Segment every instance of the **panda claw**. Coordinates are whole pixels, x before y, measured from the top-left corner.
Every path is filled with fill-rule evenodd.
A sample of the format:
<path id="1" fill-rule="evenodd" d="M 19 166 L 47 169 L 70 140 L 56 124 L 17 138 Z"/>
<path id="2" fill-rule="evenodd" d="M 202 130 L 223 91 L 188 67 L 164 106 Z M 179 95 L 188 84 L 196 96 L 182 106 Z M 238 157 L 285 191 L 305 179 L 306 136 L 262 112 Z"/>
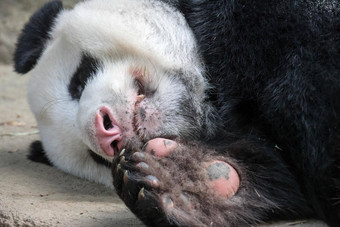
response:
<path id="1" fill-rule="evenodd" d="M 124 172 L 123 180 L 124 184 L 127 184 L 129 180 L 128 177 L 128 172 L 126 169 Z"/>
<path id="2" fill-rule="evenodd" d="M 138 196 L 138 200 L 141 200 L 145 198 L 144 189 L 144 187 L 139 191 Z"/>
<path id="3" fill-rule="evenodd" d="M 125 153 L 125 149 L 124 149 L 120 152 L 119 156 L 121 156 Z"/>
<path id="4" fill-rule="evenodd" d="M 118 173 L 121 169 L 121 165 L 119 163 L 116 168 L 116 173 Z"/>
<path id="5" fill-rule="evenodd" d="M 127 162 L 126 161 L 125 156 L 122 156 L 120 160 L 120 163 L 118 164 L 123 165 Z"/>

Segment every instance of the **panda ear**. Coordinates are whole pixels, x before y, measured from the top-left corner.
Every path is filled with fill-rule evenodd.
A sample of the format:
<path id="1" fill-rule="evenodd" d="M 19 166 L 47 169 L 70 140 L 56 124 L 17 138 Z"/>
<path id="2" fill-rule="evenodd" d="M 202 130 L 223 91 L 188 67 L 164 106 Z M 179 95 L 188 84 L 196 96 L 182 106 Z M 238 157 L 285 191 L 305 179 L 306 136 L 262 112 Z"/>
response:
<path id="1" fill-rule="evenodd" d="M 22 74 L 26 73 L 32 69 L 35 65 L 40 57 L 47 41 L 50 37 L 50 31 L 51 31 L 57 16 L 61 11 L 63 9 L 62 2 L 54 0 L 47 3 L 41 8 L 32 15 L 29 21 L 25 26 L 22 31 L 19 37 L 16 45 L 16 49 L 14 55 L 14 65 L 15 71 Z"/>

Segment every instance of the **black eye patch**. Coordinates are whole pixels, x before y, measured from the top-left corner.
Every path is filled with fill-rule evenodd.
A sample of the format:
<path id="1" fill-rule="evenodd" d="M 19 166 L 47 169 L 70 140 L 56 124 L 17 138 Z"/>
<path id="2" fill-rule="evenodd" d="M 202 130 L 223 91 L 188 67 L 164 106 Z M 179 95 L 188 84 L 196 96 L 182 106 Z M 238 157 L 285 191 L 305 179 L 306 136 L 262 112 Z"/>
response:
<path id="1" fill-rule="evenodd" d="M 69 92 L 73 100 L 79 100 L 85 87 L 88 80 L 99 70 L 100 64 L 98 60 L 88 55 L 84 54 L 82 55 L 81 61 L 76 71 L 73 75 L 70 81 L 70 83 L 68 87 Z"/>

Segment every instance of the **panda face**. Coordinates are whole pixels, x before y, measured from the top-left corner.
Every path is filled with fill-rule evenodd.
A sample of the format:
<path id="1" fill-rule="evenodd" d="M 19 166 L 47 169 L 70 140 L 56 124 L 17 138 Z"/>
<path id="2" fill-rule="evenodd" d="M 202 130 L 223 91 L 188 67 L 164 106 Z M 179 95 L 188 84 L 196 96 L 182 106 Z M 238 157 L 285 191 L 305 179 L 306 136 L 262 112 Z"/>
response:
<path id="1" fill-rule="evenodd" d="M 188 89 L 180 77 L 181 72 L 177 72 L 167 71 L 161 68 L 139 59 L 127 58 L 128 59 L 110 60 L 112 59 L 98 60 L 99 63 L 93 73 L 88 79 L 79 99 L 79 107 L 77 113 L 77 126 L 83 140 L 91 149 L 103 156 L 112 156 L 118 153 L 118 151 L 132 143 L 137 144 L 158 137 L 173 138 L 177 136 L 195 138 L 199 133 L 194 129 L 198 127 L 201 117 L 198 112 L 193 112 L 195 100 L 190 97 Z"/>
<path id="2" fill-rule="evenodd" d="M 44 43 L 42 52 L 32 70 L 32 78 L 28 91 L 30 105 L 37 119 L 42 141 L 47 150 L 60 149 L 68 150 L 89 149 L 110 161 L 123 147 L 138 146 L 155 137 L 194 139 L 202 135 L 202 125 L 207 124 L 206 114 L 211 110 L 205 103 L 206 80 L 203 76 L 203 68 L 198 55 L 195 40 L 183 17 L 170 7 L 161 2 L 145 1 L 107 1 L 94 0 L 78 4 L 74 9 L 69 11 L 63 10 L 59 13 L 49 34 L 49 39 Z"/>

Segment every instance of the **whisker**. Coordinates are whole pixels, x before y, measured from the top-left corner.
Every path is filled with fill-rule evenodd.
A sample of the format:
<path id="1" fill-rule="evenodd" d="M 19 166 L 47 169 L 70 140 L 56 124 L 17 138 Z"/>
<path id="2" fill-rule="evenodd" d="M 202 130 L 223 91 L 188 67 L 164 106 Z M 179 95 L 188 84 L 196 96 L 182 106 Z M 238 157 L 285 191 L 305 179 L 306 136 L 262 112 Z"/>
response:
<path id="1" fill-rule="evenodd" d="M 42 108 L 39 114 L 41 115 L 43 114 L 49 109 L 53 106 L 60 103 L 64 102 L 68 102 L 72 100 L 69 98 L 65 98 L 63 99 L 55 99 L 50 101 L 46 103 L 45 104 Z"/>

